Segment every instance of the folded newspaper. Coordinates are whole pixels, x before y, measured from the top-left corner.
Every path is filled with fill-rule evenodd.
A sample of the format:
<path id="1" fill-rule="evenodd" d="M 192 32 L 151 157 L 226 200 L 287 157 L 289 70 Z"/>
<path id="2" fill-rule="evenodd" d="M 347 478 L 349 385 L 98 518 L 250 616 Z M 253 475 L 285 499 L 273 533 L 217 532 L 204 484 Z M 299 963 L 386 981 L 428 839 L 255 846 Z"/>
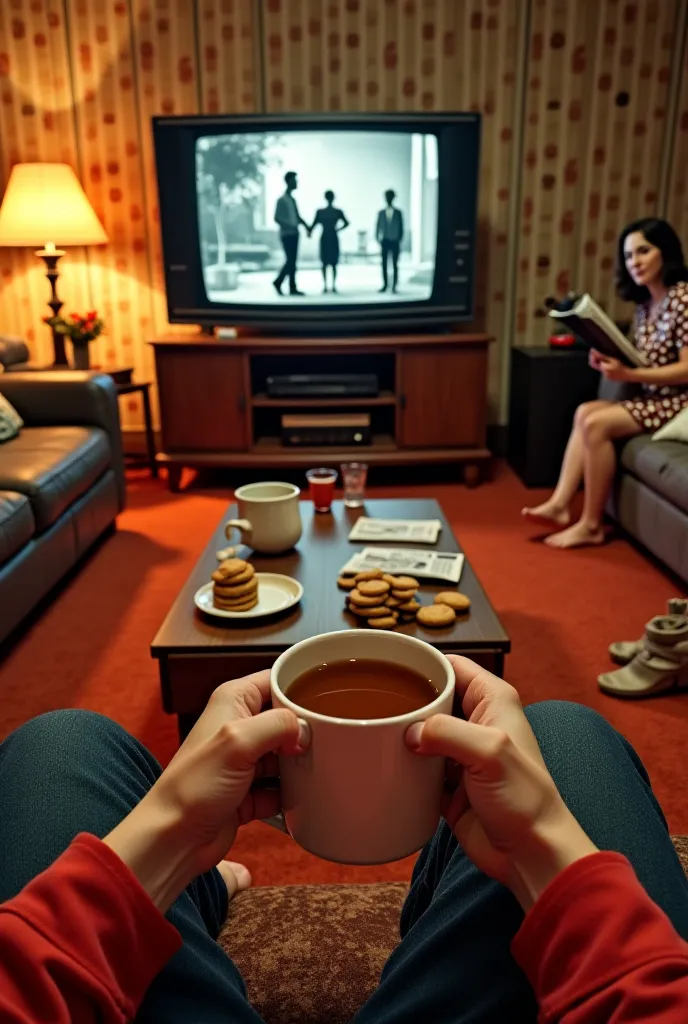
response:
<path id="1" fill-rule="evenodd" d="M 366 542 L 380 541 L 424 543 L 433 544 L 437 541 L 442 525 L 440 520 L 420 520 L 384 519 L 361 516 L 357 520 L 349 534 L 349 541 Z"/>
<path id="2" fill-rule="evenodd" d="M 342 567 L 342 571 L 361 571 L 378 568 L 395 575 L 406 575 L 456 584 L 460 581 L 465 555 L 458 553 L 428 551 L 420 549 L 403 549 L 367 547 L 352 556 L 346 564 Z"/>

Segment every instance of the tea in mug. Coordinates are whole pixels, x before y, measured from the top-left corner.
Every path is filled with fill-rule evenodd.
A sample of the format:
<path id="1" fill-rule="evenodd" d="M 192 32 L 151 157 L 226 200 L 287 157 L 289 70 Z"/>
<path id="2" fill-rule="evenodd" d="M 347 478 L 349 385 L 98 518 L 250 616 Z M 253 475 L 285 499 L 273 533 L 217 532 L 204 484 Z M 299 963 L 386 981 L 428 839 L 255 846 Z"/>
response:
<path id="1" fill-rule="evenodd" d="M 432 682 L 419 672 L 402 665 L 374 659 L 351 659 L 317 665 L 297 677 L 285 692 L 290 700 L 307 710 L 330 717 L 360 720 L 380 719 L 407 714 L 425 707 L 438 697 L 438 692 Z"/>

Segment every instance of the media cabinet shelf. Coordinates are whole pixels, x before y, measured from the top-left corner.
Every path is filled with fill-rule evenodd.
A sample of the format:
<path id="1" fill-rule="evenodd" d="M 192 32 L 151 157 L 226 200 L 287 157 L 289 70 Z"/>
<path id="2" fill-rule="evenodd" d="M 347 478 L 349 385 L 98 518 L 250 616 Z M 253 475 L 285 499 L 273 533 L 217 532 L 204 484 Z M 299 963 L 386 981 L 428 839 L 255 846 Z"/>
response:
<path id="1" fill-rule="evenodd" d="M 338 408 L 369 407 L 396 405 L 398 399 L 396 394 L 390 391 L 381 391 L 377 396 L 305 398 L 285 398 L 268 396 L 265 392 L 259 392 L 253 395 L 250 400 L 254 408 L 297 408 L 302 409 L 311 408 Z"/>
<path id="2" fill-rule="evenodd" d="M 170 335 L 153 339 L 160 405 L 162 451 L 157 460 L 167 469 L 170 489 L 178 489 L 184 467 L 306 468 L 318 463 L 360 460 L 376 465 L 461 464 L 467 484 L 477 484 L 481 469 L 492 457 L 485 444 L 488 348 L 492 338 L 486 334 L 468 333 L 378 335 L 367 337 L 278 338 L 246 335 L 232 340 L 201 334 Z M 363 446 L 294 448 L 283 446 L 278 435 L 280 410 L 314 411 L 344 409 L 371 410 L 372 444 Z M 269 373 L 377 373 L 383 390 L 375 397 L 274 398 L 266 394 L 265 381 Z"/>
<path id="3" fill-rule="evenodd" d="M 288 457 L 293 454 L 307 456 L 312 463 L 314 456 L 320 456 L 324 451 L 345 461 L 359 459 L 367 462 L 370 455 L 398 452 L 399 449 L 391 435 L 373 434 L 370 444 L 350 447 L 342 446 L 327 446 L 295 447 L 282 445 L 279 437 L 266 436 L 259 438 L 250 450 L 257 455 L 283 456 Z"/>

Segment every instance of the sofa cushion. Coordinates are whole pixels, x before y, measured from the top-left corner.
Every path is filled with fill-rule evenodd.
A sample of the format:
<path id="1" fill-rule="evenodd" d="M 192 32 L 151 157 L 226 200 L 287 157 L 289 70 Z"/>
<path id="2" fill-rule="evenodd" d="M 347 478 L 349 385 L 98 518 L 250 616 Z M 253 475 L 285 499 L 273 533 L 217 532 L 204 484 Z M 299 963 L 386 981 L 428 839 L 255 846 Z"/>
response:
<path id="1" fill-rule="evenodd" d="M 31 503 L 37 532 L 43 531 L 56 521 L 72 502 L 85 493 L 110 465 L 110 449 L 106 433 L 99 428 L 61 426 L 24 428 L 20 436 L 4 444 L 0 450 L 0 489 L 15 491 L 25 495 Z"/>
<path id="2" fill-rule="evenodd" d="M 649 435 L 640 435 L 627 442 L 622 449 L 621 458 L 622 465 L 636 477 L 683 511 L 688 512 L 688 444 L 676 441 L 652 441 Z"/>
<path id="3" fill-rule="evenodd" d="M 4 443 L 11 439 L 15 438 L 24 424 L 20 416 L 8 400 L 0 393 L 0 443 Z"/>
<path id="4" fill-rule="evenodd" d="M 35 530 L 35 522 L 29 500 L 23 495 L 10 491 L 0 491 L 0 565 L 4 564 L 26 544 L 33 537 Z"/>

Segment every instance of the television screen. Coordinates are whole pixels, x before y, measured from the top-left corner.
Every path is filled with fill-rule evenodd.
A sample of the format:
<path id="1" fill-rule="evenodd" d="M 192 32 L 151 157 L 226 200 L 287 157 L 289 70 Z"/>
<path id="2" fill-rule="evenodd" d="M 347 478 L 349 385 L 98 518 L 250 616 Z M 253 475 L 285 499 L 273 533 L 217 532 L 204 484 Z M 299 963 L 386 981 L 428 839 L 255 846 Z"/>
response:
<path id="1" fill-rule="evenodd" d="M 479 146 L 479 115 L 358 115 L 335 115 L 154 118 L 154 130 L 169 316 L 172 322 L 198 322 L 205 325 L 250 324 L 282 330 L 340 330 L 452 322 L 471 318 Z"/>
<path id="2" fill-rule="evenodd" d="M 430 299 L 435 273 L 438 200 L 438 156 L 436 135 L 407 132 L 295 131 L 284 133 L 263 131 L 200 136 L 196 142 L 198 228 L 205 293 L 212 303 L 285 304 L 298 297 L 320 304 L 419 302 Z"/>

